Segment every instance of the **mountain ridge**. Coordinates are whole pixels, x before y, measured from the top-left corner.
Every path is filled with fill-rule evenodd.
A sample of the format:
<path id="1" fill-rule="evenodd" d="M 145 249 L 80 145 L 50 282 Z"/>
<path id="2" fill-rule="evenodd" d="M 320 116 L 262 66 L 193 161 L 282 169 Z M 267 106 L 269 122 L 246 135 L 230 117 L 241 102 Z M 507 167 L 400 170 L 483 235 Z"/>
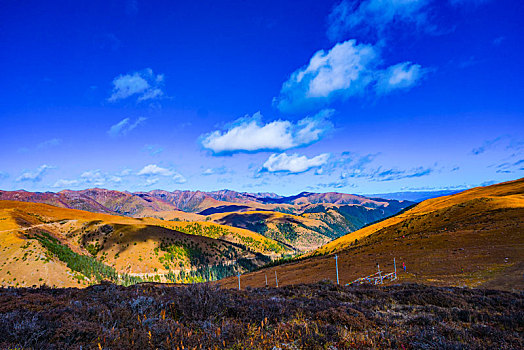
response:
<path id="1" fill-rule="evenodd" d="M 270 193 L 258 194 L 242 193 L 230 190 L 223 190 L 210 192 L 177 190 L 173 191 L 157 190 L 146 192 L 126 192 L 97 188 L 76 191 L 64 190 L 57 193 L 50 192 L 0 191 L 0 200 L 11 200 L 42 203 L 64 208 L 84 210 L 90 212 L 141 218 L 151 217 L 171 221 L 209 221 L 242 229 L 247 229 L 286 245 L 293 246 L 298 253 L 315 249 L 333 239 L 362 227 L 373 222 L 395 214 L 413 203 L 406 201 L 372 199 L 357 195 L 332 192 L 322 193 L 302 192 L 297 195 L 285 197 Z"/>
<path id="2" fill-rule="evenodd" d="M 243 279 L 245 286 L 264 287 L 264 275 L 278 273 L 280 285 L 317 282 L 325 278 L 336 280 L 334 256 L 337 255 L 341 283 L 346 283 L 377 272 L 377 266 L 387 273 L 394 271 L 394 259 L 400 282 L 412 282 L 436 285 L 480 287 L 509 290 L 520 290 L 524 288 L 522 277 L 524 270 L 524 178 L 488 186 L 472 188 L 456 194 L 429 199 L 390 217 L 335 239 L 312 252 L 294 260 L 283 261 L 280 265 L 244 275 Z M 229 278 L 220 282 L 225 287 L 233 287 L 234 280 Z M 402 265 L 407 265 L 407 270 L 403 272 Z"/>
<path id="3" fill-rule="evenodd" d="M 170 191 L 162 190 L 152 190 L 148 192 L 137 192 L 119 191 L 100 188 L 90 188 L 82 190 L 64 190 L 57 192 L 31 192 L 23 190 L 9 191 L 0 190 L 0 199 L 44 203 L 74 209 L 79 209 L 96 212 L 104 212 L 123 215 L 134 215 L 141 209 L 146 207 L 155 211 L 170 210 L 179 210 L 189 212 L 199 212 L 208 208 L 233 203 L 250 204 L 254 206 L 274 204 L 301 205 L 325 203 L 334 204 L 365 204 L 377 208 L 383 206 L 388 206 L 392 203 L 404 203 L 410 201 L 392 200 L 377 198 L 371 198 L 359 195 L 334 192 L 319 193 L 305 192 L 290 196 L 280 196 L 273 193 L 267 194 L 258 194 L 228 190 L 210 191 L 212 192 L 181 190 Z"/>

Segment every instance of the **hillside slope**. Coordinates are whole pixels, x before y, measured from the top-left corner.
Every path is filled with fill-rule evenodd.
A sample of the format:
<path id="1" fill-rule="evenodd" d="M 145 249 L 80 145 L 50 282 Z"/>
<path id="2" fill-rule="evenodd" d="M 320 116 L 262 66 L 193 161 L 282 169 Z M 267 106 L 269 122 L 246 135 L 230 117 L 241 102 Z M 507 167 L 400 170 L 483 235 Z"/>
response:
<path id="1" fill-rule="evenodd" d="M 306 252 L 317 248 L 339 237 L 356 230 L 370 223 L 395 214 L 399 209 L 395 207 L 384 207 L 372 208 L 357 204 L 347 204 L 343 205 L 319 203 L 321 204 L 308 204 L 304 206 L 294 214 L 267 210 L 248 210 L 233 212 L 225 212 L 208 215 L 209 220 L 217 223 L 250 230 L 294 248 L 297 251 Z"/>
<path id="2" fill-rule="evenodd" d="M 243 193 L 227 190 L 209 192 L 176 190 L 171 192 L 159 190 L 132 193 L 96 188 L 77 191 L 65 190 L 56 193 L 50 192 L 0 191 L 0 200 L 11 200 L 42 203 L 73 209 L 78 209 L 94 212 L 109 213 L 130 216 L 144 216 L 143 211 L 157 212 L 177 210 L 192 213 L 207 215 L 204 211 L 209 208 L 226 207 L 236 203 L 239 208 L 230 208 L 230 212 L 241 210 L 245 208 L 282 211 L 296 214 L 304 209 L 307 205 L 320 204 L 359 205 L 370 208 L 385 208 L 389 211 L 395 213 L 413 203 L 406 201 L 390 200 L 378 198 L 368 198 L 363 196 L 332 192 L 328 193 L 316 193 L 304 192 L 298 195 L 285 197 Z"/>
<path id="3" fill-rule="evenodd" d="M 157 281 L 223 277 L 236 271 L 250 269 L 265 263 L 278 254 L 287 252 L 286 248 L 274 241 L 250 231 L 229 227 L 208 222 L 169 222 L 152 218 L 131 218 L 56 207 L 44 204 L 12 201 L 0 201 L 0 278 L 1 285 L 23 286 L 45 284 L 58 286 L 85 285 L 104 279 L 114 279 L 118 282 L 129 282 L 152 278 Z"/>
<path id="4" fill-rule="evenodd" d="M 94 188 L 78 191 L 63 190 L 57 193 L 47 192 L 43 193 L 20 191 L 0 191 L 0 200 L 10 200 L 43 203 L 65 208 L 85 210 L 95 213 L 102 213 L 140 218 L 152 217 L 169 221 L 210 221 L 252 231 L 278 241 L 296 251 L 309 251 L 345 234 L 356 230 L 368 224 L 395 214 L 413 203 L 406 201 L 387 200 L 340 193 L 316 193 L 304 192 L 294 196 L 284 197 L 271 194 L 249 194 L 226 190 L 210 192 L 194 191 L 163 191 L 159 190 L 133 193 Z"/>
<path id="5" fill-rule="evenodd" d="M 524 345 L 522 321 L 524 305 L 524 294 L 479 289 L 445 288 L 411 284 L 381 288 L 377 286 L 341 288 L 329 283 L 245 290 L 225 290 L 202 284 L 176 287 L 146 284 L 125 288 L 106 283 L 82 289 L 21 288 L 0 290 L 0 349 L 7 349 L 225 349 L 483 349 L 522 349 Z"/>
<path id="6" fill-rule="evenodd" d="M 335 265 L 333 254 L 338 254 L 340 277 L 342 284 L 376 272 L 376 263 L 386 272 L 393 272 L 393 258 L 396 258 L 400 281 L 412 281 L 437 285 L 480 286 L 508 290 L 524 288 L 522 276 L 524 272 L 524 179 L 513 181 L 469 190 L 453 195 L 427 200 L 400 214 L 346 235 L 327 244 L 303 259 L 275 267 L 248 274 L 242 277 L 245 285 L 260 286 L 265 284 L 265 274 L 271 276 L 270 281 L 274 284 L 274 271 L 277 271 L 280 285 L 317 281 L 326 278 L 335 280 Z M 233 287 L 232 281 L 226 279 L 220 283 Z M 406 264 L 407 272 L 401 271 L 402 262 Z"/>

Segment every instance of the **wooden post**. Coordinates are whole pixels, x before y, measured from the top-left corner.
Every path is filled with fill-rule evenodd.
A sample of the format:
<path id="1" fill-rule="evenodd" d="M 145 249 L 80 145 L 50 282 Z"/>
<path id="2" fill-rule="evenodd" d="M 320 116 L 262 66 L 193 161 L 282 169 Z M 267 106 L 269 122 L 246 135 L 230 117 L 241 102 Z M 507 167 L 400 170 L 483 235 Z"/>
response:
<path id="1" fill-rule="evenodd" d="M 394 271 L 395 279 L 397 279 L 396 264 L 395 257 L 394 259 Z"/>
<path id="2" fill-rule="evenodd" d="M 276 283 L 276 287 L 278 287 L 278 281 L 277 272 L 275 269 L 275 275 Z"/>
<path id="3" fill-rule="evenodd" d="M 336 264 L 336 271 L 337 285 L 339 285 L 339 279 L 338 264 L 338 255 L 335 255 L 334 260 L 335 258 Z"/>
<path id="4" fill-rule="evenodd" d="M 383 281 L 379 265 L 377 262 L 378 275 L 379 273 L 380 280 L 380 284 L 383 284 Z"/>
<path id="5" fill-rule="evenodd" d="M 241 274 L 239 272 L 237 276 L 238 276 L 238 290 L 240 291 L 241 290 L 240 279 Z"/>
<path id="6" fill-rule="evenodd" d="M 267 274 L 266 272 L 265 277 L 265 281 L 266 289 L 268 287 Z"/>

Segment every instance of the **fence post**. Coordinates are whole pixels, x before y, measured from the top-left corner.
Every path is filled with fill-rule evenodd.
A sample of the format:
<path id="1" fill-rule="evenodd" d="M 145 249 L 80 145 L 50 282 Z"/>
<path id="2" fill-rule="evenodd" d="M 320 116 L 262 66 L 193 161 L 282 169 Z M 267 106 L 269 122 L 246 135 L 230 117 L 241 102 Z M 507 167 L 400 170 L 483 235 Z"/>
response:
<path id="1" fill-rule="evenodd" d="M 239 272 L 237 276 L 238 276 L 238 290 L 240 291 L 241 290 L 240 279 L 241 274 Z"/>
<path id="2" fill-rule="evenodd" d="M 395 257 L 394 259 L 394 267 L 395 279 L 397 279 L 396 264 Z"/>
<path id="3" fill-rule="evenodd" d="M 278 287 L 278 281 L 277 272 L 275 269 L 275 275 L 276 283 L 276 287 Z"/>
<path id="4" fill-rule="evenodd" d="M 337 253 L 334 257 L 334 258 L 336 262 L 336 273 L 337 281 L 337 285 L 339 285 L 339 279 L 338 264 L 338 256 Z"/>

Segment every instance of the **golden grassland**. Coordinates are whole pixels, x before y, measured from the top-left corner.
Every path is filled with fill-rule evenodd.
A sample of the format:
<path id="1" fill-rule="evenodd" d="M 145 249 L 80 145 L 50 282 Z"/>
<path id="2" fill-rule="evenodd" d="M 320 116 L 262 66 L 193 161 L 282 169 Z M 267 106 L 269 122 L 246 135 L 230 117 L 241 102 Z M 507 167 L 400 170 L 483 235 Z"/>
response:
<path id="1" fill-rule="evenodd" d="M 328 232 L 331 228 L 323 221 L 312 217 L 272 211 L 254 210 L 231 213 L 218 213 L 210 215 L 210 219 L 215 222 L 233 226 L 245 225 L 246 228 L 250 228 L 249 223 L 254 226 L 259 222 L 263 222 L 265 227 L 265 236 L 277 239 L 277 240 L 293 246 L 297 251 L 310 251 L 319 247 L 329 242 L 331 239 L 320 232 Z M 292 237 L 287 237 L 281 233 L 282 229 L 278 225 L 289 225 L 294 232 Z"/>
<path id="2" fill-rule="evenodd" d="M 467 217 L 468 215 L 491 211 L 498 209 L 524 208 L 524 180 L 520 179 L 515 181 L 508 182 L 491 186 L 474 188 L 454 195 L 440 197 L 431 199 L 424 201 L 413 208 L 403 213 L 352 233 L 333 241 L 319 249 L 316 253 L 327 253 L 336 251 L 348 246 L 357 239 L 361 239 L 390 226 L 395 225 L 406 220 L 415 220 L 422 218 L 426 221 L 432 218 L 429 214 L 434 212 L 437 224 L 444 219 L 453 220 L 452 216 L 439 219 L 439 211 L 452 208 L 460 209 L 460 215 Z"/>
<path id="3" fill-rule="evenodd" d="M 68 220 L 70 221 L 74 220 L 78 225 L 83 225 L 94 222 L 99 221 L 105 224 L 114 224 L 136 226 L 133 228 L 129 226 L 130 231 L 149 226 L 154 226 L 161 227 L 173 230 L 180 228 L 186 227 L 195 223 L 205 227 L 218 227 L 231 232 L 235 235 L 227 235 L 222 239 L 237 243 L 245 243 L 242 238 L 247 238 L 256 242 L 261 242 L 260 247 L 252 246 L 253 250 L 259 252 L 268 252 L 262 243 L 276 243 L 261 235 L 251 231 L 239 228 L 222 225 L 211 222 L 194 220 L 190 221 L 168 221 L 152 217 L 135 218 L 90 212 L 79 210 L 62 208 L 43 204 L 26 202 L 8 201 L 0 201 L 0 215 L 7 220 L 0 220 L 0 231 L 11 230 L 16 230 L 25 226 L 41 224 L 44 222 L 52 222 Z"/>
<path id="4" fill-rule="evenodd" d="M 524 179 L 485 187 L 476 188 L 453 195 L 428 200 L 405 212 L 354 232 L 328 243 L 303 259 L 278 266 L 242 275 L 244 286 L 265 286 L 265 275 L 267 275 L 271 285 L 275 285 L 275 270 L 278 275 L 279 285 L 316 282 L 325 278 L 335 280 L 335 262 L 332 255 L 339 254 L 340 281 L 345 283 L 376 272 L 377 262 L 385 272 L 393 272 L 393 258 L 396 258 L 400 282 L 416 282 L 437 285 L 454 285 L 476 287 L 486 287 L 510 290 L 524 288 L 522 276 L 524 272 Z M 219 282 L 224 286 L 235 287 L 235 279 L 231 278 Z M 401 271 L 402 262 L 407 265 L 407 272 Z"/>
<path id="5" fill-rule="evenodd" d="M 241 279 L 244 286 L 260 287 L 265 285 L 266 275 L 270 286 L 275 284 L 275 270 L 280 285 L 316 282 L 325 279 L 335 280 L 335 263 L 332 255 L 338 254 L 341 284 L 375 272 L 377 262 L 385 272 L 393 272 L 393 258 L 396 258 L 399 282 L 416 282 L 436 285 L 481 286 L 508 290 L 523 289 L 524 254 L 524 178 L 515 181 L 468 190 L 454 195 L 427 200 L 404 212 L 346 235 L 292 261 L 243 275 Z M 229 213 L 219 213 L 206 216 L 191 213 L 193 219 L 203 217 L 203 221 L 180 221 L 181 215 L 174 221 L 151 217 L 134 218 L 67 209 L 43 204 L 12 201 L 0 201 L 0 254 L 3 259 L 0 268 L 0 280 L 4 285 L 25 286 L 46 283 L 58 286 L 83 286 L 90 283 L 62 263 L 53 258 L 38 241 L 27 238 L 38 232 L 47 232 L 78 254 L 91 255 L 120 272 L 135 276 L 159 275 L 194 267 L 194 251 L 201 255 L 199 264 L 231 264 L 240 258 L 257 261 L 256 252 L 274 257 L 289 252 L 284 245 L 253 230 L 233 227 L 233 223 L 221 224 L 232 214 L 241 222 L 249 222 L 246 218 L 263 216 L 268 230 L 276 230 L 282 223 L 292 223 L 295 228 L 292 233 L 305 241 L 304 250 L 319 243 L 315 238 L 316 231 L 308 232 L 313 227 L 325 227 L 326 223 L 315 217 L 316 213 L 298 215 L 260 210 Z M 229 278 L 218 282 L 225 287 L 238 287 L 237 278 Z M 407 265 L 407 272 L 401 271 L 402 262 Z"/>
<path id="6" fill-rule="evenodd" d="M 255 253 L 263 253 L 274 256 L 287 251 L 278 243 L 254 232 L 208 222 L 193 222 L 167 221 L 155 218 L 134 218 L 95 213 L 78 210 L 56 207 L 45 204 L 11 201 L 0 201 L 0 254 L 3 264 L 0 268 L 0 280 L 4 285 L 22 286 L 39 285 L 43 283 L 64 287 L 88 285 L 88 281 L 69 269 L 64 263 L 52 257 L 36 239 L 29 239 L 35 233 L 46 232 L 67 246 L 76 253 L 84 255 L 94 255 L 97 259 L 121 272 L 134 276 L 160 275 L 192 268 L 195 252 L 201 255 L 199 265 L 234 264 L 238 258 L 256 259 Z"/>

